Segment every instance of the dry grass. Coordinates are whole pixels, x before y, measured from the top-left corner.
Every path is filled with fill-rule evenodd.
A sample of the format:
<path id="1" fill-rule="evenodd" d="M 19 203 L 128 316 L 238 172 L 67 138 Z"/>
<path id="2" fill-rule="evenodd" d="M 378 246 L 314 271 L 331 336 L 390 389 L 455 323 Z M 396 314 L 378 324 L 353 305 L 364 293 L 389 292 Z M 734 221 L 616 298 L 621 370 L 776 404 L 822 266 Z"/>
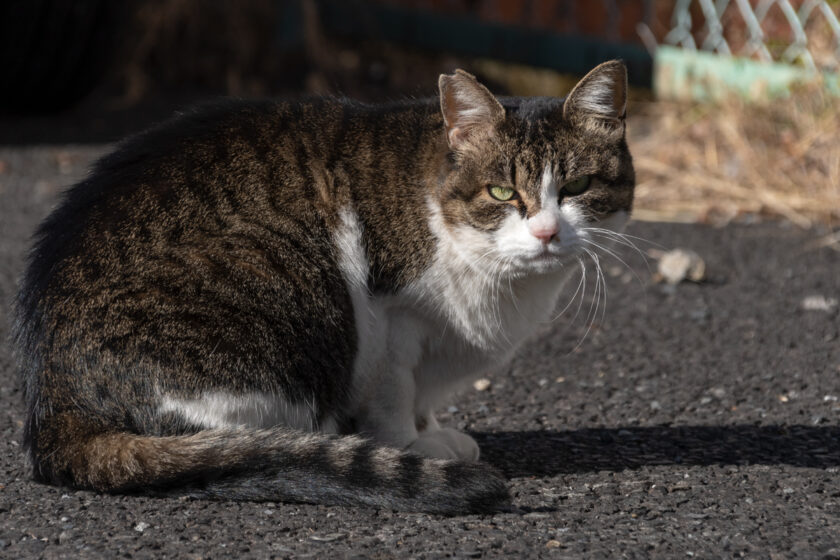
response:
<path id="1" fill-rule="evenodd" d="M 791 98 L 772 102 L 762 106 L 750 105 L 734 100 L 718 105 L 690 105 L 661 102 L 638 104 L 629 125 L 629 137 L 637 171 L 637 218 L 642 219 L 721 223 L 747 215 L 785 218 L 804 228 L 817 224 L 840 225 L 840 99 L 833 98 L 818 89 L 796 92 Z"/>

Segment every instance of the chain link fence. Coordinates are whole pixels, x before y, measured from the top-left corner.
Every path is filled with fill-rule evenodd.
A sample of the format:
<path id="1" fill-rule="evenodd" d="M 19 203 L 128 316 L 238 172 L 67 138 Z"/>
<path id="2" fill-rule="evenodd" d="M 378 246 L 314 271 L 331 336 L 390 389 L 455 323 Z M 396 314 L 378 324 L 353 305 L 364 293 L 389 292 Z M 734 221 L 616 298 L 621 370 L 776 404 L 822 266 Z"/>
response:
<path id="1" fill-rule="evenodd" d="M 379 0 L 383 4 L 459 16 L 466 16 L 487 22 L 589 37 L 595 37 L 607 42 L 643 43 L 652 51 L 659 45 L 670 45 L 692 50 L 704 50 L 726 55 L 744 56 L 761 60 L 801 64 L 809 69 L 836 71 L 840 68 L 840 1 L 818 0 Z"/>
<path id="2" fill-rule="evenodd" d="M 649 46 L 654 41 L 693 50 L 700 49 L 726 55 L 746 56 L 768 62 L 775 61 L 802 65 L 810 70 L 833 71 L 840 69 L 840 23 L 837 15 L 838 3 L 821 0 L 761 0 L 751 2 L 747 0 L 677 0 L 671 18 L 670 30 L 659 42 L 646 23 L 641 23 L 638 28 L 640 35 Z"/>

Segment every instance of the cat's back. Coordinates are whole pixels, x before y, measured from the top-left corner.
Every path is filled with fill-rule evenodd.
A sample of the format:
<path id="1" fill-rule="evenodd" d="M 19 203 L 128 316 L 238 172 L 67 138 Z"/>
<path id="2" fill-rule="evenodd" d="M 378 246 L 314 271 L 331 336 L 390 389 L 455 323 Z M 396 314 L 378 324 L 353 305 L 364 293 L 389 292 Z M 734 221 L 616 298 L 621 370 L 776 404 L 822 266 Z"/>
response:
<path id="1" fill-rule="evenodd" d="M 48 331 L 52 346 L 99 333 L 97 340 L 119 341 L 119 332 L 145 328 L 149 316 L 164 319 L 155 310 L 168 306 L 183 315 L 221 306 L 230 293 L 238 294 L 225 305 L 241 308 L 313 285 L 325 291 L 341 310 L 345 305 L 343 288 L 332 252 L 330 228 L 340 196 L 321 163 L 329 160 L 343 129 L 367 110 L 363 105 L 328 99 L 315 99 L 298 103 L 278 101 L 226 101 L 200 106 L 125 141 L 96 164 L 87 178 L 67 191 L 55 210 L 39 227 L 18 297 L 16 333 L 24 355 L 30 355 Z"/>
<path id="2" fill-rule="evenodd" d="M 225 100 L 197 106 L 120 143 L 115 150 L 98 161 L 87 178 L 66 191 L 56 208 L 38 229 L 23 288 L 39 293 L 47 288 L 48 278 L 76 257 L 90 263 L 124 253 L 123 266 L 145 260 L 129 258 L 128 253 L 141 248 L 145 257 L 159 250 L 169 250 L 202 237 L 207 241 L 216 233 L 248 220 L 269 228 L 283 228 L 293 215 L 310 222 L 316 215 L 299 207 L 313 200 L 313 162 L 331 157 L 328 152 L 343 123 L 366 112 L 362 105 L 331 99 L 314 99 L 302 102 Z"/>
<path id="3" fill-rule="evenodd" d="M 46 399 L 53 406 L 106 410 L 124 430 L 158 430 L 144 421 L 148 395 L 167 388 L 190 386 L 202 390 L 267 390 L 290 394 L 319 383 L 321 398 L 337 400 L 350 367 L 354 341 L 349 297 L 334 255 L 331 226 L 338 197 L 321 165 L 341 128 L 342 117 L 365 109 L 334 100 L 314 100 L 302 103 L 258 101 L 216 103 L 194 109 L 126 141 L 95 165 L 89 177 L 71 189 L 39 229 L 18 296 L 15 332 L 27 394 L 32 403 Z M 295 332 L 309 333 L 308 350 L 293 352 L 283 346 Z M 292 384 L 297 371 L 328 370 L 327 382 L 315 377 Z M 105 380 L 104 371 L 118 363 L 121 372 L 147 371 L 141 379 L 127 373 Z M 26 433 L 47 413 L 32 404 Z M 101 397 L 104 382 L 119 399 Z M 318 361 L 330 354 L 328 367 Z"/>

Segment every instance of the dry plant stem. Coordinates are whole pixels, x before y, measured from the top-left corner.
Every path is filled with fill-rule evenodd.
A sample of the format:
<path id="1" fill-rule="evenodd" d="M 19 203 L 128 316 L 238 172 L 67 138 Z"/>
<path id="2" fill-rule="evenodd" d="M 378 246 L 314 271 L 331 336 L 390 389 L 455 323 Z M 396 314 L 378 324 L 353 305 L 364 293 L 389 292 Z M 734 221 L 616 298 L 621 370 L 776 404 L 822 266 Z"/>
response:
<path id="1" fill-rule="evenodd" d="M 818 88 L 795 93 L 790 99 L 778 100 L 764 106 L 752 106 L 733 100 L 715 106 L 678 104 L 662 102 L 637 106 L 637 126 L 631 121 L 629 133 L 638 173 L 636 217 L 680 221 L 726 221 L 747 214 L 787 219 L 802 228 L 822 224 L 832 227 L 840 225 L 840 141 L 840 99 L 832 98 Z"/>

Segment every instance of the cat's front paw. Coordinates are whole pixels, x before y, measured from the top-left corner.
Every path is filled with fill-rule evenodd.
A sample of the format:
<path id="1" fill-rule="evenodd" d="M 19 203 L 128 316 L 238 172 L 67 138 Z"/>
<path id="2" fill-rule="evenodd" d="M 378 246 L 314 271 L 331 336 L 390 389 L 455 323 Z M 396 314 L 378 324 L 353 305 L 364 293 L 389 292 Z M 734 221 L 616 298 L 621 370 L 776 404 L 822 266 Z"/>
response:
<path id="1" fill-rule="evenodd" d="M 479 447 L 473 438 L 468 435 L 453 429 L 445 428 L 438 430 L 421 433 L 417 439 L 406 448 L 411 451 L 430 458 L 454 459 L 472 462 L 477 461 L 479 457 Z"/>

